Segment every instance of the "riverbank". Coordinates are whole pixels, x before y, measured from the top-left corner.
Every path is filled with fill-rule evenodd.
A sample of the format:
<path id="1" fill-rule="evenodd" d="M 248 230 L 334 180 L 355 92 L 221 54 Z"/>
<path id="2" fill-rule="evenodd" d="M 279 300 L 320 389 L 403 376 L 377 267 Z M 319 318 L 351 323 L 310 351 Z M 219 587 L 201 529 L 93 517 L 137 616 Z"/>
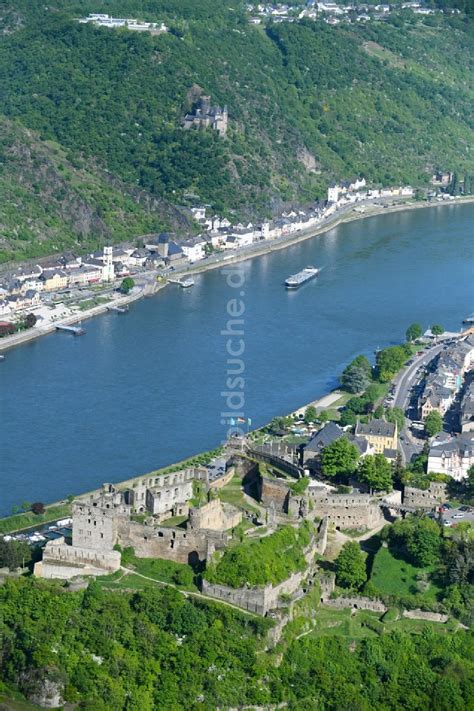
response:
<path id="1" fill-rule="evenodd" d="M 342 224 L 358 221 L 367 218 L 386 214 L 451 205 L 460 205 L 474 203 L 474 196 L 469 196 L 465 198 L 458 198 L 454 201 L 432 202 L 418 201 L 380 205 L 364 204 L 365 212 L 357 212 L 353 205 L 348 206 L 326 220 L 324 224 L 271 240 L 266 241 L 241 249 L 238 253 L 226 256 L 225 261 L 221 259 L 215 263 L 208 262 L 197 267 L 190 265 L 181 272 L 188 274 L 196 274 L 243 261 L 281 250 L 321 235 Z"/>
<path id="2" fill-rule="evenodd" d="M 322 224 L 271 240 L 261 242 L 239 250 L 235 253 L 209 257 L 200 265 L 190 264 L 184 268 L 175 270 L 172 275 L 184 274 L 188 275 L 197 274 L 235 264 L 278 251 L 321 235 L 342 224 L 380 215 L 447 205 L 460 205 L 474 202 L 474 195 L 464 198 L 457 198 L 453 201 L 433 202 L 388 202 L 383 205 L 367 203 L 363 205 L 346 205 L 334 215 L 324 220 Z M 167 286 L 168 282 L 156 282 L 156 273 L 146 274 L 152 281 L 125 297 L 121 297 L 110 302 L 94 306 L 89 309 L 69 314 L 57 320 L 48 320 L 44 325 L 40 324 L 27 331 L 0 339 L 0 352 L 22 345 L 42 336 L 53 333 L 57 326 L 69 326 L 105 313 L 110 306 L 125 306 L 146 296 L 151 296 Z M 362 206 L 365 212 L 359 212 Z"/>

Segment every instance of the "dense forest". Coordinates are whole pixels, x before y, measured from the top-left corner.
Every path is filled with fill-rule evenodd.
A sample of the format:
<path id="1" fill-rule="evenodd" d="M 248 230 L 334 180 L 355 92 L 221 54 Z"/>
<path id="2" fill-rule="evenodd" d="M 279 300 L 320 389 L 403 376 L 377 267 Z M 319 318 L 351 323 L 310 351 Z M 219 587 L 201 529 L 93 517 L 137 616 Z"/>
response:
<path id="1" fill-rule="evenodd" d="M 96 582 L 83 592 L 68 592 L 58 585 L 30 579 L 9 580 L 0 590 L 0 698 L 12 698 L 18 690 L 30 699 L 39 699 L 46 689 L 57 692 L 77 709 L 96 711 L 208 710 L 285 702 L 291 711 L 314 709 L 368 711 L 400 709 L 419 711 L 432 708 L 438 711 L 459 711 L 472 708 L 474 693 L 474 651 L 471 632 L 461 631 L 448 635 L 427 630 L 421 635 L 411 635 L 400 631 L 353 640 L 335 635 L 289 641 L 268 654 L 262 654 L 269 622 L 215 604 L 189 599 L 170 589 L 151 588 L 129 593 L 104 592 Z"/>
<path id="2" fill-rule="evenodd" d="M 375 183 L 426 185 L 434 168 L 472 172 L 472 25 L 465 15 L 418 17 L 407 13 L 391 16 L 387 22 L 333 26 L 309 20 L 258 27 L 251 25 L 243 3 L 133 0 L 94 1 L 54 0 L 46 5 L 20 0 L 5 0 L 0 15 L 0 76 L 6 138 L 2 140 L 0 178 L 11 184 L 6 195 L 10 207 L 0 212 L 2 258 L 33 255 L 67 244 L 133 237 L 141 232 L 176 225 L 176 213 L 165 206 L 197 199 L 230 216 L 266 216 L 288 204 L 323 197 L 329 181 L 363 175 Z M 39 155 L 55 146 L 63 155 L 55 191 L 47 188 L 39 156 L 25 179 L 11 149 L 12 131 L 17 135 L 26 127 Z M 182 130 L 182 118 L 201 92 L 229 109 L 228 137 L 221 138 L 211 130 Z M 78 24 L 76 19 L 92 11 L 165 22 L 171 31 L 157 36 Z M 82 200 L 90 221 L 67 217 L 69 204 Z M 33 246 L 41 237 L 42 247 Z"/>

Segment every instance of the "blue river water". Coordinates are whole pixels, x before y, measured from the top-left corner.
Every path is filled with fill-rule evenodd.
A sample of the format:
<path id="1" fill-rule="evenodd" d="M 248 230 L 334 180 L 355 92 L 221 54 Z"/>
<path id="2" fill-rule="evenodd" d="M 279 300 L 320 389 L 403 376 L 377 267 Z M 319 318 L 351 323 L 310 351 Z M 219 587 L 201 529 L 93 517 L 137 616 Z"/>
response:
<path id="1" fill-rule="evenodd" d="M 417 320 L 425 327 L 439 322 L 447 329 L 459 330 L 462 318 L 474 310 L 474 205 L 451 205 L 377 216 L 343 225 L 293 247 L 241 263 L 231 277 L 220 269 L 196 276 L 194 288 L 183 290 L 171 285 L 154 297 L 133 304 L 128 315 L 109 314 L 84 322 L 86 335 L 79 338 L 57 333 L 7 352 L 0 366 L 0 515 L 24 501 L 50 501 L 151 470 L 220 444 L 225 434 L 222 413 L 230 412 L 226 399 L 228 371 L 244 367 L 245 383 L 231 383 L 236 394 L 231 401 L 256 426 L 329 392 L 346 363 L 360 352 L 372 356 L 374 349 L 401 341 L 408 324 Z M 295 292 L 286 292 L 282 285 L 284 278 L 309 264 L 323 267 L 321 275 Z M 222 335 L 228 329 L 244 335 Z"/>

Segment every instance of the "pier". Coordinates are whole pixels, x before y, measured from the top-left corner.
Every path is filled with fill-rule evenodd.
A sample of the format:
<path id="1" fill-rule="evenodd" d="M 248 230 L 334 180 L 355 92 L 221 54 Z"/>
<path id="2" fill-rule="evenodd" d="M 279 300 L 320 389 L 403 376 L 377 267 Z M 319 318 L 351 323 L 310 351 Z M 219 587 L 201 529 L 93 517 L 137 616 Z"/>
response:
<path id="1" fill-rule="evenodd" d="M 86 334 L 85 333 L 85 329 L 81 327 L 77 326 L 57 325 L 55 327 L 57 331 L 62 331 L 73 334 L 74 336 L 78 336 Z"/>
<path id="2" fill-rule="evenodd" d="M 182 288 L 186 288 L 190 287 L 194 285 L 194 280 L 190 279 L 181 280 L 177 279 L 168 279 L 168 282 L 171 283 L 179 285 Z"/>
<path id="3" fill-rule="evenodd" d="M 123 314 L 128 313 L 129 309 L 128 305 L 124 305 L 126 306 L 107 306 L 107 311 L 112 312 L 114 312 L 119 314 Z"/>

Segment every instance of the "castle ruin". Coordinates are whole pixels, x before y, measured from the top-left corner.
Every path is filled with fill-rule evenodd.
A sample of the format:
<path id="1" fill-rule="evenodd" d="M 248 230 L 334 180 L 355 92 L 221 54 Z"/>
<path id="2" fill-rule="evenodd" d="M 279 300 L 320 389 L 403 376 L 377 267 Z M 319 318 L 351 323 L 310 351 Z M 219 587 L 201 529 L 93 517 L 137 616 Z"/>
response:
<path id="1" fill-rule="evenodd" d="M 202 96 L 197 105 L 192 113 L 187 113 L 184 119 L 183 127 L 186 131 L 192 128 L 207 128 L 209 127 L 218 132 L 221 137 L 225 137 L 228 126 L 228 111 L 227 107 L 213 106 L 211 104 L 210 96 Z"/>

